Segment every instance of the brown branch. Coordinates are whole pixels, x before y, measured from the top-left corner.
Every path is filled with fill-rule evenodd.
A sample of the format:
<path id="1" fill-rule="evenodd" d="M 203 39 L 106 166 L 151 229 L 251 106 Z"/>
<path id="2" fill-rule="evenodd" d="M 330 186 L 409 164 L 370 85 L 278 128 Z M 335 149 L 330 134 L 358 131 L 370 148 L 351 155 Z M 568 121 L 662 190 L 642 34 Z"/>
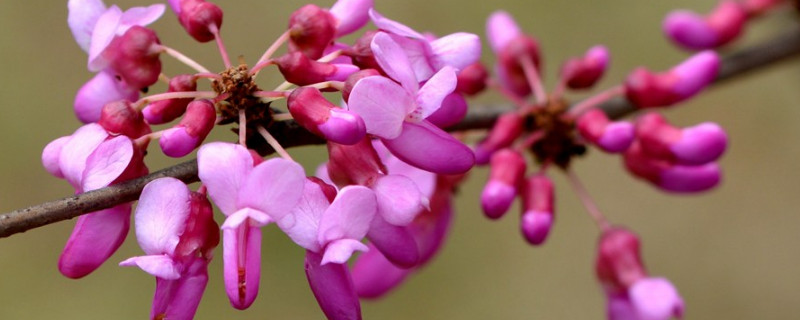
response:
<path id="1" fill-rule="evenodd" d="M 0 215 L 0 237 L 5 237 L 60 221 L 74 218 L 83 214 L 107 208 L 123 203 L 137 200 L 144 186 L 152 180 L 164 177 L 175 177 L 187 183 L 198 181 L 196 159 L 188 161 L 153 173 L 143 177 L 100 189 L 14 211 Z M 800 54 L 800 26 L 793 29 L 769 41 L 731 53 L 723 58 L 722 68 L 716 80 L 716 84 L 738 77 L 774 64 L 787 58 Z M 290 147 L 317 144 L 321 144 L 325 141 L 301 128 L 293 121 L 281 122 L 270 128 L 283 147 Z M 490 128 L 499 114 L 511 110 L 511 106 L 490 106 L 470 112 L 462 122 L 450 129 L 454 131 Z M 625 98 L 616 98 L 599 106 L 613 118 L 620 118 L 637 110 Z M 264 154 L 273 153 L 271 149 L 261 149 Z"/>

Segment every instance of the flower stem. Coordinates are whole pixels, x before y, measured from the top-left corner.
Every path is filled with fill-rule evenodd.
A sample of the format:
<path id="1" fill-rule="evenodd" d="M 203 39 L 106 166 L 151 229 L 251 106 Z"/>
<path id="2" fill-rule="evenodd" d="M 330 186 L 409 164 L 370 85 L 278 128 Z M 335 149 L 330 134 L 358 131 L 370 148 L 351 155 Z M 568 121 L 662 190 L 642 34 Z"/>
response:
<path id="1" fill-rule="evenodd" d="M 568 114 L 572 116 L 576 117 L 582 114 L 590 109 L 599 105 L 608 100 L 624 93 L 624 86 L 619 85 L 601 92 L 587 99 L 580 102 L 573 107 L 569 109 Z"/>
<path id="2" fill-rule="evenodd" d="M 185 55 L 174 49 L 161 45 L 163 52 L 169 55 L 188 66 L 193 69 L 201 73 L 212 73 L 208 69 L 198 63 Z"/>
<path id="3" fill-rule="evenodd" d="M 213 34 L 221 56 L 226 69 L 230 69 L 232 65 L 227 51 L 224 44 L 219 30 L 216 25 L 210 24 L 208 27 L 212 34 Z"/>
<path id="4" fill-rule="evenodd" d="M 286 42 L 289 38 L 289 31 L 287 30 L 271 44 L 261 57 L 257 62 L 256 65 L 260 64 L 270 59 L 273 54 L 279 49 L 282 44 Z"/>
<path id="5" fill-rule="evenodd" d="M 598 208 L 578 178 L 572 170 L 566 170 L 566 173 L 574 191 L 581 201 L 590 216 L 601 230 L 606 230 L 611 227 L 608 221 Z"/>
<path id="6" fill-rule="evenodd" d="M 537 68 L 530 57 L 526 55 L 520 58 L 519 62 L 522 66 L 523 71 L 527 79 L 532 91 L 535 96 L 537 105 L 541 105 L 545 104 L 547 99 L 547 95 L 540 77 Z"/>
<path id="7" fill-rule="evenodd" d="M 217 96 L 217 93 L 212 91 L 184 91 L 180 92 L 169 92 L 158 94 L 153 95 L 142 98 L 134 103 L 134 108 L 138 110 L 142 109 L 148 104 L 156 101 L 173 99 L 188 98 L 195 98 L 193 99 L 202 98 L 213 98 Z"/>
<path id="8" fill-rule="evenodd" d="M 262 126 L 258 126 L 258 131 L 271 147 L 283 158 L 287 160 L 294 161 L 288 153 L 272 135 Z"/>

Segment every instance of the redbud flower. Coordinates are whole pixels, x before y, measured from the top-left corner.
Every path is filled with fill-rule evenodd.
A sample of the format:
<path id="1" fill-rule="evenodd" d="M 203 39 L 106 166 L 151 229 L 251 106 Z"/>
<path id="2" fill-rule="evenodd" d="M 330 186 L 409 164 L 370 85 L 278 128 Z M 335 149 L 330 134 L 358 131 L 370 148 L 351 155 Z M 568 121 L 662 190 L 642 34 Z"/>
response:
<path id="1" fill-rule="evenodd" d="M 647 113 L 636 120 L 636 133 L 643 151 L 653 157 L 663 159 L 683 165 L 702 165 L 717 160 L 725 151 L 727 144 L 727 136 L 724 131 L 719 125 L 709 122 L 702 123 L 695 126 L 681 129 L 671 126 L 662 115 L 655 113 Z"/>
<path id="2" fill-rule="evenodd" d="M 520 61 L 523 59 L 529 60 L 539 70 L 541 57 L 538 42 L 533 38 L 524 34 L 514 20 L 507 12 L 501 11 L 496 11 L 487 19 L 486 34 L 493 51 L 498 55 L 498 61 L 495 67 L 496 74 L 501 84 L 511 92 L 519 96 L 524 97 L 531 93 L 531 88 Z"/>
<path id="3" fill-rule="evenodd" d="M 185 111 L 189 103 L 192 102 L 193 98 L 179 98 L 175 99 L 160 100 L 147 105 L 141 112 L 149 124 L 157 124 L 168 123 L 182 115 Z M 167 92 L 185 92 L 196 91 L 197 87 L 196 78 L 192 75 L 178 75 L 170 79 Z"/>
<path id="4" fill-rule="evenodd" d="M 145 88 L 155 83 L 158 79 L 161 69 L 161 63 L 159 57 L 161 49 L 160 42 L 154 31 L 144 27 L 138 26 L 134 26 L 129 29 L 121 36 L 115 38 L 103 53 L 110 61 L 110 67 L 129 85 L 136 88 Z"/>
<path id="5" fill-rule="evenodd" d="M 524 182 L 521 194 L 523 203 L 522 208 L 523 211 L 520 225 L 523 236 L 530 244 L 537 245 L 543 244 L 547 238 L 554 222 L 554 189 L 552 181 L 545 174 L 534 174 L 527 178 Z"/>
<path id="6" fill-rule="evenodd" d="M 526 168 L 525 160 L 522 154 L 517 151 L 510 149 L 503 149 L 493 154 L 491 159 L 489 179 L 481 195 L 481 203 L 484 214 L 491 219 L 497 219 L 501 217 L 505 214 L 512 204 L 514 199 L 518 193 L 523 179 Z"/>
<path id="7" fill-rule="evenodd" d="M 735 39 L 740 35 L 747 20 L 748 13 L 743 4 L 737 1 L 723 0 L 714 8 L 710 14 L 704 17 L 688 10 L 679 10 L 671 12 L 665 19 L 663 23 L 664 33 L 674 42 L 688 49 L 695 50 L 711 49 L 725 45 Z"/>
<path id="8" fill-rule="evenodd" d="M 332 142 L 343 144 L 354 144 L 362 140 L 366 134 L 366 127 L 364 122 L 359 115 L 351 111 L 342 109 L 337 107 L 324 98 L 318 89 L 310 87 L 302 87 L 294 90 L 288 98 L 287 103 L 288 108 L 293 117 L 299 124 L 313 133 L 323 137 Z"/>
<path id="9" fill-rule="evenodd" d="M 623 121 L 612 122 L 602 110 L 596 109 L 592 109 L 580 116 L 577 122 L 577 128 L 582 137 L 588 141 L 596 145 L 606 152 L 613 153 L 623 152 L 629 147 L 636 137 L 634 125 L 629 122 Z"/>
<path id="10" fill-rule="evenodd" d="M 186 109 L 186 113 L 177 126 L 163 131 L 159 143 L 161 148 L 165 155 L 172 157 L 181 157 L 187 155 L 196 148 L 203 142 L 214 126 L 216 119 L 216 110 L 213 103 L 208 100 L 198 100 L 190 102 Z"/>
<path id="11" fill-rule="evenodd" d="M 464 97 L 460 94 L 455 92 L 446 96 L 442 101 L 440 108 L 426 118 L 427 121 L 440 128 L 447 128 L 461 122 L 468 112 L 468 104 Z"/>
<path id="12" fill-rule="evenodd" d="M 123 100 L 134 102 L 139 98 L 139 90 L 126 84 L 121 78 L 117 78 L 111 70 L 105 70 L 98 73 L 78 90 L 74 102 L 74 111 L 77 117 L 81 122 L 86 123 L 97 122 L 100 118 L 102 109 L 106 104 Z"/>
<path id="13" fill-rule="evenodd" d="M 640 108 L 668 106 L 687 99 L 695 95 L 707 86 L 716 78 L 720 63 L 718 55 L 711 50 L 698 53 L 666 72 L 655 75 L 643 67 L 635 69 L 627 78 L 625 82 L 625 92 L 628 100 Z"/>
<path id="14" fill-rule="evenodd" d="M 285 55 L 275 60 L 278 66 L 280 71 L 288 82 L 301 86 L 313 84 L 326 81 L 344 81 L 352 74 L 360 70 L 359 68 L 350 64 L 340 64 L 324 63 L 313 60 L 301 52 L 293 52 Z"/>
<path id="15" fill-rule="evenodd" d="M 486 138 L 475 146 L 474 151 L 476 162 L 478 164 L 485 164 L 489 162 L 493 153 L 503 148 L 510 146 L 523 132 L 523 125 L 524 119 L 518 112 L 511 112 L 502 114 L 498 117 L 495 124 L 489 132 Z"/>
<path id="16" fill-rule="evenodd" d="M 705 191 L 714 187 L 720 182 L 721 176 L 721 171 L 719 166 L 713 162 L 696 166 L 682 165 L 673 163 L 667 160 L 652 157 L 645 153 L 638 140 L 632 144 L 625 153 L 623 158 L 626 169 L 635 176 L 646 180 L 665 191 L 681 193 L 691 193 Z"/>
<path id="17" fill-rule="evenodd" d="M 202 0 L 168 0 L 169 4 L 177 16 L 180 23 L 190 36 L 199 42 L 207 42 L 215 39 L 215 33 L 221 28 L 223 13 L 219 7 L 213 3 Z"/>
<path id="18" fill-rule="evenodd" d="M 610 58 L 608 50 L 605 46 L 599 45 L 591 48 L 587 51 L 583 57 L 570 59 L 562 66 L 560 75 L 567 87 L 574 89 L 580 89 L 592 87 L 603 75 L 609 63 Z"/>
<path id="19" fill-rule="evenodd" d="M 106 104 L 102 109 L 100 118 L 97 122 L 109 133 L 113 135 L 125 135 L 132 139 L 138 138 L 144 135 L 148 134 L 152 131 L 150 127 L 144 120 L 141 113 L 133 108 L 132 102 L 123 100 Z"/>
<path id="20" fill-rule="evenodd" d="M 469 96 L 477 94 L 485 89 L 487 80 L 489 76 L 488 72 L 482 63 L 476 62 L 466 67 L 459 72 L 457 76 L 458 81 L 457 82 L 456 92 Z"/>

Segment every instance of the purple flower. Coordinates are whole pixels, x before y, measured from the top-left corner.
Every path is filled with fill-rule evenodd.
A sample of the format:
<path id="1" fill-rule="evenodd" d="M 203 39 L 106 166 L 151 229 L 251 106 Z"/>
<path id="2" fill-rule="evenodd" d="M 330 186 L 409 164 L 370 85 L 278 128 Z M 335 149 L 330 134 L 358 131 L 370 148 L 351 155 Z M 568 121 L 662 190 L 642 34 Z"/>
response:
<path id="1" fill-rule="evenodd" d="M 272 159 L 254 166 L 253 156 L 241 145 L 215 142 L 202 146 L 198 152 L 198 173 L 201 180 L 208 189 L 208 194 L 214 202 L 227 217 L 223 225 L 223 250 L 225 287 L 232 305 L 238 309 L 245 309 L 253 302 L 257 294 L 260 275 L 261 227 L 273 221 L 270 217 L 291 211 L 301 199 L 305 174 L 299 164 L 283 159 Z"/>

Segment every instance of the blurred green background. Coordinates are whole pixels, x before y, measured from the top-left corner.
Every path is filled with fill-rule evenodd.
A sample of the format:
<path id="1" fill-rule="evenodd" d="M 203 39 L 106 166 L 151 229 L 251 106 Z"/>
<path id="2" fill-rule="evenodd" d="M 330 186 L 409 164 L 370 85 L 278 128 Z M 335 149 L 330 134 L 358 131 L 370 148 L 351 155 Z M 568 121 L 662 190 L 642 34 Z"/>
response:
<path id="1" fill-rule="evenodd" d="M 574 166 L 601 208 L 612 221 L 629 226 L 643 237 L 644 258 L 651 274 L 666 276 L 676 284 L 687 304 L 687 319 L 788 319 L 800 316 L 800 195 L 800 147 L 796 146 L 800 131 L 800 65 L 795 61 L 777 65 L 712 89 L 680 107 L 665 112 L 674 123 L 685 126 L 709 120 L 717 121 L 729 131 L 731 146 L 721 163 L 725 171 L 723 185 L 714 191 L 700 196 L 670 196 L 632 178 L 622 170 L 619 157 L 593 152 Z M 604 319 L 604 298 L 592 274 L 597 231 L 562 176 L 553 171 L 557 186 L 557 223 L 547 244 L 541 248 L 528 247 L 518 234 L 518 207 L 500 222 L 487 221 L 478 208 L 477 197 L 486 178 L 486 169 L 476 169 L 461 190 L 453 231 L 438 258 L 384 300 L 363 302 L 365 319 Z M 79 125 L 71 110 L 75 91 L 92 76 L 85 68 L 86 56 L 74 42 L 66 24 L 66 1 L 0 1 L 0 84 L 2 153 L 0 171 L 0 211 L 5 212 L 69 195 L 72 191 L 66 182 L 50 177 L 40 166 L 41 149 L 52 139 L 72 133 Z M 671 9 L 684 7 L 707 12 L 715 1 L 472 1 L 440 0 L 376 1 L 377 10 L 418 30 L 429 30 L 441 35 L 462 30 L 483 35 L 485 19 L 496 8 L 510 11 L 524 29 L 540 39 L 545 63 L 545 79 L 552 89 L 557 68 L 566 57 L 581 54 L 595 43 L 609 46 L 614 62 L 600 89 L 616 84 L 630 69 L 643 64 L 662 71 L 688 55 L 669 44 L 660 33 L 661 19 Z M 141 252 L 132 235 L 105 266 L 80 281 L 63 278 L 55 264 L 74 223 L 67 221 L 0 240 L 0 319 L 142 319 L 148 317 L 154 280 L 139 269 L 116 267 L 117 262 Z M 196 319 L 323 319 L 306 282 L 303 270 L 303 251 L 273 227 L 265 228 L 261 292 L 255 304 L 244 312 L 230 308 L 222 287 L 221 259 L 213 260 L 209 285 Z M 288 15 L 305 1 L 216 1 L 225 11 L 223 35 L 231 54 L 252 63 L 285 27 Z M 212 69 L 222 68 L 214 44 L 197 44 L 185 35 L 170 11 L 153 26 L 163 43 L 184 52 Z M 736 46 L 757 42 L 797 21 L 794 12 L 783 11 L 753 24 Z M 324 157 L 324 148 L 312 147 L 291 150 L 310 170 Z M 147 163 L 154 171 L 176 162 L 162 157 L 153 149 Z M 165 73 L 172 75 L 190 70 L 164 56 Z M 472 106 L 501 101 L 498 95 L 485 95 Z M 264 88 L 278 84 L 277 77 L 259 77 Z M 126 0 L 118 3 L 123 9 L 147 2 Z M 234 136 L 222 134 L 213 139 L 230 141 Z M 483 61 L 492 63 L 493 57 L 485 51 Z M 313 1 L 325 7 L 332 1 Z"/>

